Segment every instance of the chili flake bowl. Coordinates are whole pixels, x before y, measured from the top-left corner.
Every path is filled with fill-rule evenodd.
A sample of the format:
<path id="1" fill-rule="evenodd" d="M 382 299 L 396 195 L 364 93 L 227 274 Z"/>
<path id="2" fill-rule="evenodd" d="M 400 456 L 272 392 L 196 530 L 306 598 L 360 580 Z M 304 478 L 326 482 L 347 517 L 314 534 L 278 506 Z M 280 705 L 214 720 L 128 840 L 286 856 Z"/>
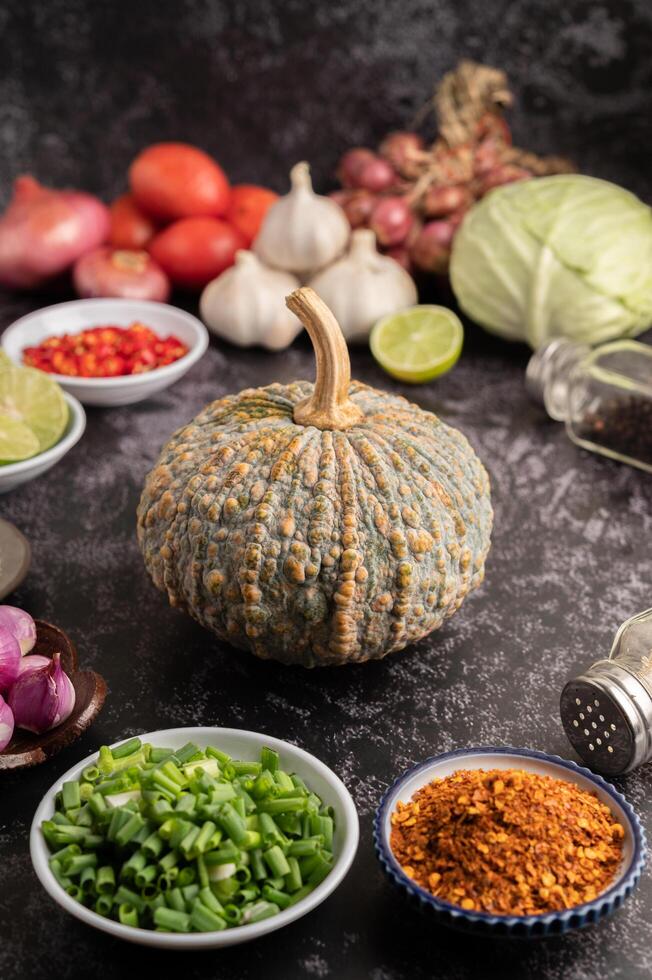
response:
<path id="1" fill-rule="evenodd" d="M 70 393 L 64 393 L 64 398 L 67 404 L 69 417 L 65 430 L 59 441 L 48 449 L 24 460 L 0 466 L 0 493 L 4 493 L 43 474 L 58 462 L 79 440 L 83 434 L 86 426 L 86 416 L 82 405 Z"/>
<path id="2" fill-rule="evenodd" d="M 141 321 L 159 335 L 175 334 L 188 348 L 188 353 L 170 364 L 143 373 L 113 377 L 87 378 L 56 374 L 51 375 L 61 387 L 87 405 L 110 407 L 131 404 L 142 400 L 168 387 L 180 379 L 204 354 L 208 345 L 208 332 L 201 322 L 189 313 L 167 304 L 150 301 L 111 298 L 77 300 L 45 307 L 24 316 L 7 328 L 2 337 L 2 348 L 15 363 L 22 364 L 23 349 L 39 344 L 51 336 L 77 332 L 94 326 L 111 325 L 126 327 L 135 321 Z"/>
<path id="3" fill-rule="evenodd" d="M 430 758 L 408 770 L 393 783 L 384 795 L 377 810 L 374 823 L 374 842 L 377 856 L 387 877 L 425 912 L 434 917 L 439 924 L 461 931 L 493 937 L 530 938 L 557 935 L 595 923 L 615 912 L 632 892 L 639 879 L 646 858 L 646 842 L 644 830 L 632 807 L 618 791 L 601 777 L 571 761 L 533 750 L 504 747 L 480 747 L 458 750 Z M 418 885 L 405 874 L 393 854 L 390 843 L 391 819 L 399 801 L 408 802 L 418 790 L 436 778 L 442 778 L 463 769 L 519 769 L 572 782 L 582 789 L 597 795 L 601 802 L 607 805 L 625 830 L 621 865 L 611 886 L 590 902 L 564 910 L 529 916 L 503 916 L 467 910 L 436 897 Z"/>
<path id="4" fill-rule="evenodd" d="M 41 823 L 50 818 L 54 810 L 54 800 L 64 781 L 78 779 L 83 769 L 98 758 L 95 753 L 74 766 L 57 780 L 44 796 L 36 811 L 30 830 L 30 854 L 36 874 L 48 894 L 66 911 L 87 924 L 118 938 L 145 946 L 176 950 L 196 950 L 218 948 L 243 943 L 277 930 L 301 917 L 323 902 L 340 884 L 348 872 L 355 856 L 359 837 L 358 817 L 353 799 L 337 775 L 314 756 L 292 744 L 264 734 L 243 730 L 213 727 L 166 729 L 140 735 L 141 740 L 159 746 L 178 748 L 191 741 L 202 747 L 215 744 L 236 758 L 249 759 L 258 758 L 263 745 L 279 752 L 282 767 L 298 774 L 335 811 L 334 860 L 332 870 L 312 892 L 294 905 L 267 919 L 217 932 L 202 932 L 183 934 L 161 932 L 125 925 L 100 915 L 71 898 L 53 876 L 48 863 L 50 855 L 40 829 Z"/>

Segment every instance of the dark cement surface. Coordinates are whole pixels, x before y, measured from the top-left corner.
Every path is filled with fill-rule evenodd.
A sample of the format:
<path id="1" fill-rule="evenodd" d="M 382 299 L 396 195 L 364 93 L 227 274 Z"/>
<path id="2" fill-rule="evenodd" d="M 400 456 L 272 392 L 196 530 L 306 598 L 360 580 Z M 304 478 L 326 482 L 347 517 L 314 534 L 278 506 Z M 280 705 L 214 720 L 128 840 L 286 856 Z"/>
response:
<path id="1" fill-rule="evenodd" d="M 0 498 L 0 513 L 27 534 L 34 552 L 30 575 L 11 600 L 70 631 L 84 664 L 102 672 L 111 687 L 106 706 L 91 731 L 49 764 L 0 779 L 0 978 L 34 980 L 182 975 L 190 980 L 334 978 L 338 980 L 472 980 L 643 980 L 652 974 L 652 880 L 647 872 L 634 895 L 614 918 L 585 932 L 528 944 L 469 939 L 437 928 L 414 913 L 384 879 L 372 851 L 372 814 L 385 787 L 405 768 L 433 753 L 483 743 L 523 745 L 572 757 L 557 715 L 558 696 L 565 679 L 606 651 L 621 620 L 652 603 L 652 480 L 641 473 L 580 451 L 525 398 L 522 377 L 528 353 L 469 328 L 463 357 L 453 372 L 433 384 L 410 390 L 386 377 L 363 349 L 352 352 L 354 377 L 414 399 L 466 433 L 491 473 L 496 524 L 485 583 L 437 634 L 384 662 L 312 672 L 265 663 L 220 644 L 183 614 L 169 609 L 144 572 L 135 538 L 135 509 L 143 479 L 167 436 L 211 399 L 253 385 L 313 376 L 312 357 L 305 337 L 277 356 L 213 343 L 204 359 L 176 386 L 145 403 L 122 409 L 89 409 L 85 439 L 48 475 Z M 309 156 L 324 182 L 344 146 L 373 139 L 411 115 L 434 77 L 465 53 L 508 67 L 521 98 L 516 135 L 541 149 L 574 153 L 583 168 L 649 194 L 649 60 L 642 54 L 652 35 L 652 16 L 644 3 L 337 4 L 332 5 L 187 2 L 92 5 L 77 3 L 4 3 L 0 12 L 3 70 L 0 86 L 0 192 L 6 199 L 9 179 L 27 169 L 53 183 L 80 184 L 109 197 L 121 188 L 125 168 L 137 147 L 155 138 L 190 138 L 217 152 L 235 179 L 269 181 L 282 189 L 284 172 L 298 157 Z M 362 832 L 359 854 L 345 883 L 323 906 L 287 929 L 248 946 L 177 958 L 119 943 L 65 915 L 41 889 L 31 869 L 26 838 L 36 805 L 53 779 L 104 742 L 159 728 L 199 724 L 245 727 L 293 740 L 339 772 L 357 800 Z M 652 832 L 652 767 L 617 782 Z M 28 310 L 69 295 L 1 296 L 0 329 Z"/>

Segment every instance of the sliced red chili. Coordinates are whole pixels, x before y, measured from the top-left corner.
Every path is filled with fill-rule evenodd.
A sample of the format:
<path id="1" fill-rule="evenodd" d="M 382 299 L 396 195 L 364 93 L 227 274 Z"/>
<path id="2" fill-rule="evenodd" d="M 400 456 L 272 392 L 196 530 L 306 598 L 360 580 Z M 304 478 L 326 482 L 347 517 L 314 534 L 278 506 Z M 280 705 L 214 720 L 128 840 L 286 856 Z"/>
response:
<path id="1" fill-rule="evenodd" d="M 83 377 L 112 377 L 146 372 L 171 363 L 188 353 L 188 347 L 175 336 L 160 337 L 144 323 L 135 322 L 126 328 L 114 325 L 104 325 L 88 328 L 77 333 L 51 336 L 43 340 L 39 345 L 27 348 L 23 352 L 23 363 L 47 372 Z"/>

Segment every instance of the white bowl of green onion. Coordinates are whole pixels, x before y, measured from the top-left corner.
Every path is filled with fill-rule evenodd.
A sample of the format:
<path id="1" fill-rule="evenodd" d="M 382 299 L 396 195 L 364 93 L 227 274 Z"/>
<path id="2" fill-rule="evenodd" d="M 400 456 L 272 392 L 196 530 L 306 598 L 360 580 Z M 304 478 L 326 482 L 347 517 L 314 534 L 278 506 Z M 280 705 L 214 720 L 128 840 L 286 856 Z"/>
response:
<path id="1" fill-rule="evenodd" d="M 30 851 L 36 874 L 49 895 L 71 915 L 118 938 L 148 946 L 177 949 L 209 949 L 246 942 L 287 925 L 321 904 L 346 876 L 357 850 L 359 831 L 356 807 L 343 782 L 323 763 L 295 745 L 254 732 L 222 728 L 180 728 L 150 733 L 120 742 L 72 767 L 50 788 L 37 809 L 30 832 Z"/>

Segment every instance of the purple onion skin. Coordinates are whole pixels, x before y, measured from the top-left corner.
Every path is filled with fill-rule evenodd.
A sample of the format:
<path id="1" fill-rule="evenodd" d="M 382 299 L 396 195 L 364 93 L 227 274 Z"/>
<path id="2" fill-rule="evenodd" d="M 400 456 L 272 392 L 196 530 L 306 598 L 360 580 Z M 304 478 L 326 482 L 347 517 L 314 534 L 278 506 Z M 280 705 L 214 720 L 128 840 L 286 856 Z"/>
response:
<path id="1" fill-rule="evenodd" d="M 15 725 L 38 734 L 42 734 L 66 720 L 72 712 L 75 702 L 75 692 L 72 683 L 61 667 L 59 653 L 55 653 L 48 665 L 23 673 L 13 685 L 8 696 L 8 703 L 14 714 Z"/>
<path id="2" fill-rule="evenodd" d="M 10 630 L 0 624 L 0 692 L 4 692 L 8 690 L 15 681 L 18 675 L 21 656 L 20 647 L 18 641 Z"/>
<path id="3" fill-rule="evenodd" d="M 19 677 L 38 669 L 49 666 L 50 662 L 50 658 L 36 654 L 29 654 L 22 657 L 19 664 L 18 673 L 18 677 Z"/>
<path id="4" fill-rule="evenodd" d="M 0 605 L 0 627 L 5 627 L 13 634 L 20 646 L 21 656 L 27 653 L 34 647 L 36 640 L 36 627 L 33 618 L 23 610 L 9 605 Z"/>
<path id="5" fill-rule="evenodd" d="M 11 740 L 14 730 L 14 717 L 11 709 L 2 696 L 0 696 L 0 751 L 4 750 Z"/>

